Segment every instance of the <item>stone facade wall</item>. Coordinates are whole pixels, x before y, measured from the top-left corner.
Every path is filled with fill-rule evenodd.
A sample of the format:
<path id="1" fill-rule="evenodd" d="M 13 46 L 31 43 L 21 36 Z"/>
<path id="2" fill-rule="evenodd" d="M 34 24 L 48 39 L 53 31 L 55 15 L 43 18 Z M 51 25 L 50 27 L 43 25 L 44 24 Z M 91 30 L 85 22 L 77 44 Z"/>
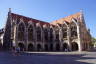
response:
<path id="1" fill-rule="evenodd" d="M 8 22 L 12 23 L 7 25 L 10 25 L 9 29 L 10 28 L 11 28 L 9 32 L 8 31 L 6 32 L 5 30 L 5 36 L 7 32 L 7 34 L 11 34 L 10 39 L 9 37 L 9 41 L 11 39 L 12 42 L 9 43 L 13 44 L 11 45 L 17 47 L 19 46 L 22 52 L 23 50 L 28 51 L 79 51 L 86 50 L 90 49 L 91 37 L 91 36 L 87 29 L 85 25 L 85 23 L 82 16 L 78 18 L 71 18 L 70 22 L 68 24 L 68 20 L 66 23 L 65 19 L 59 20 L 57 20 L 49 25 L 46 24 L 46 23 L 42 25 L 40 22 L 38 22 L 34 23 L 33 21 L 29 21 L 25 22 L 26 21 L 22 18 L 19 19 L 19 21 L 17 17 L 16 17 L 17 19 L 12 19 L 11 15 L 10 15 L 11 13 L 10 11 L 9 15 L 10 16 L 7 18 L 11 20 L 9 21 L 8 19 L 7 24 Z M 81 13 L 80 15 L 82 15 Z"/>

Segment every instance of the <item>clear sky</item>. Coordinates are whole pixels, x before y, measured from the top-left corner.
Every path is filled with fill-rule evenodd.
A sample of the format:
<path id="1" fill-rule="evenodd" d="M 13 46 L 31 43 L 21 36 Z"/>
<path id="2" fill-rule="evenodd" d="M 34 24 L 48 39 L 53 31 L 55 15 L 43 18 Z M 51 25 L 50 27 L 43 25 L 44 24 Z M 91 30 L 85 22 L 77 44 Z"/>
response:
<path id="1" fill-rule="evenodd" d="M 87 28 L 90 28 L 92 36 L 95 37 L 96 37 L 96 0 L 0 0 L 0 28 L 3 28 L 6 22 L 8 11 L 9 8 L 11 8 L 13 13 L 21 14 L 22 15 L 37 19 L 49 22 L 53 21 L 66 16 L 79 12 L 81 11 L 79 10 L 83 10 L 84 16 L 85 16 L 85 20 Z"/>

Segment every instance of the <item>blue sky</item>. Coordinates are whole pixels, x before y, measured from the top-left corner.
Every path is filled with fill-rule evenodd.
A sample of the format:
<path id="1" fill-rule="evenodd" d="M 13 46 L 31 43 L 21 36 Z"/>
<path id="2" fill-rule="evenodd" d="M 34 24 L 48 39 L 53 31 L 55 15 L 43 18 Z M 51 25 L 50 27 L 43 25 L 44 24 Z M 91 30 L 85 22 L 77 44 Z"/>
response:
<path id="1" fill-rule="evenodd" d="M 84 15 L 87 28 L 90 28 L 91 33 L 93 37 L 96 37 L 96 0 L 0 0 L 0 28 L 3 28 L 6 22 L 7 15 L 8 13 L 8 9 L 11 8 L 13 13 L 21 14 L 22 15 L 37 19 L 49 22 L 53 21 L 66 16 L 79 12 L 81 11 L 79 10 L 83 10 Z"/>

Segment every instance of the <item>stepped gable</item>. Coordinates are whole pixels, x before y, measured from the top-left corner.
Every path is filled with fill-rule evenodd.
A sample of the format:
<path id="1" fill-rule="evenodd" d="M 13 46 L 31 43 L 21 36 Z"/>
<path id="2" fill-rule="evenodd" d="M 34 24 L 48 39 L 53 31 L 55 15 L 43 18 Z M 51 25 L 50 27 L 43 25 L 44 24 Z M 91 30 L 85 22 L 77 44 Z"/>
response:
<path id="1" fill-rule="evenodd" d="M 78 12 L 78 13 L 68 16 L 64 18 L 58 19 L 60 20 L 56 20 L 50 23 L 55 25 L 58 24 L 62 24 L 64 21 L 69 24 L 71 22 L 72 18 L 79 18 L 81 14 L 81 12 Z"/>

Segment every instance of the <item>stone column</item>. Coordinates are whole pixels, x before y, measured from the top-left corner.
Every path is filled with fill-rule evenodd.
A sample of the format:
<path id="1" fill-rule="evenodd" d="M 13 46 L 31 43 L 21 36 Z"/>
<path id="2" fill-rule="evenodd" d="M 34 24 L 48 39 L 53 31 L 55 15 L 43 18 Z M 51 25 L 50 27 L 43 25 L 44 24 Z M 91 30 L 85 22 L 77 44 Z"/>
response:
<path id="1" fill-rule="evenodd" d="M 71 27 L 67 26 L 67 33 L 68 45 L 69 51 L 72 51 L 70 39 L 71 35 L 70 28 Z"/>
<path id="2" fill-rule="evenodd" d="M 55 30 L 53 30 L 53 43 L 54 41 L 53 49 L 55 52 L 55 38 L 56 40 Z"/>
<path id="3" fill-rule="evenodd" d="M 60 46 L 60 51 L 62 51 L 62 29 L 60 27 L 59 32 L 59 41 L 60 43 L 59 42 Z"/>
<path id="4" fill-rule="evenodd" d="M 82 45 L 80 35 L 80 28 L 77 24 L 77 30 L 78 40 L 78 44 L 79 50 L 77 51 L 82 51 Z"/>
<path id="5" fill-rule="evenodd" d="M 25 51 L 29 50 L 28 49 L 28 30 L 29 29 L 25 28 L 25 39 L 24 43 L 25 41 L 25 46 L 26 50 Z"/>
<path id="6" fill-rule="evenodd" d="M 13 42 L 12 46 L 15 47 L 16 47 L 17 39 L 17 33 L 16 26 L 14 26 L 13 34 L 14 32 Z"/>
<path id="7" fill-rule="evenodd" d="M 36 28 L 37 27 L 33 26 L 34 30 L 33 28 L 33 32 L 34 42 L 34 46 L 36 52 L 37 50 L 37 43 L 36 45 L 37 41 L 37 35 Z"/>

